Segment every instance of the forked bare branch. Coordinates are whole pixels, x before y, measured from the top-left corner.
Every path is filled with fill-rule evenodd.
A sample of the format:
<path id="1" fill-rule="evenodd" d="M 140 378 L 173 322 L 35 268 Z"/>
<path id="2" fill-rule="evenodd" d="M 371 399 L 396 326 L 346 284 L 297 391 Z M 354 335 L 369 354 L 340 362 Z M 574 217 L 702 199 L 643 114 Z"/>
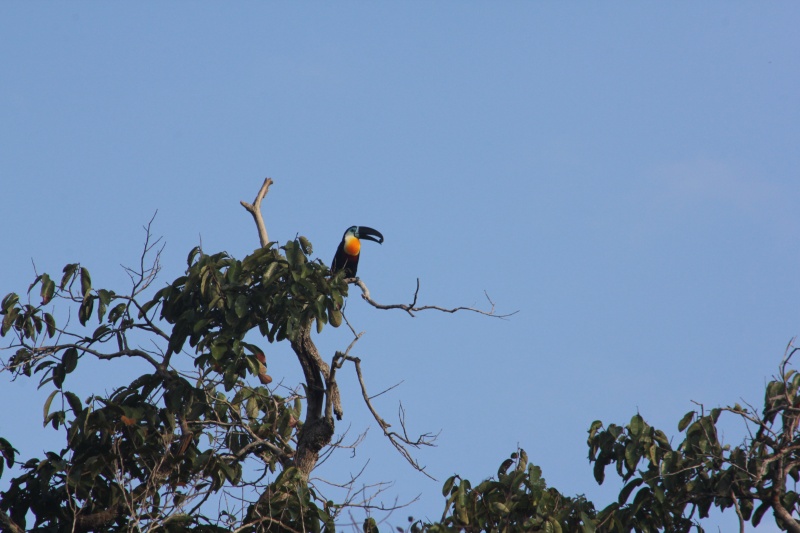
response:
<path id="1" fill-rule="evenodd" d="M 373 417 L 380 427 L 384 434 L 405 459 L 417 470 L 431 479 L 435 480 L 411 454 L 408 447 L 419 448 L 423 446 L 435 446 L 435 441 L 438 436 L 426 433 L 416 438 L 409 437 L 405 424 L 405 412 L 401 404 L 399 408 L 399 416 L 402 434 L 390 430 L 391 425 L 380 416 L 371 401 L 372 397 L 368 394 L 362 371 L 360 358 L 348 355 L 347 353 L 337 352 L 332 363 L 332 368 L 340 368 L 346 360 L 354 364 L 363 399 Z M 360 335 L 351 344 L 348 351 L 358 339 Z"/>
<path id="2" fill-rule="evenodd" d="M 253 217 L 257 226 L 261 245 L 262 247 L 266 247 L 269 242 L 268 234 L 260 208 L 261 202 L 266 195 L 270 186 L 273 184 L 273 180 L 267 176 L 264 181 L 252 204 L 242 201 L 240 203 Z"/>
<path id="3" fill-rule="evenodd" d="M 161 269 L 160 258 L 165 246 L 161 237 L 154 239 L 151 229 L 158 212 L 156 211 L 148 222 L 143 228 L 145 231 L 145 241 L 139 262 L 138 270 L 124 265 L 121 265 L 130 278 L 132 283 L 131 298 L 133 298 L 148 288 L 151 283 L 155 280 Z M 151 252 L 160 244 L 162 245 L 156 250 L 153 259 L 149 259 Z"/>

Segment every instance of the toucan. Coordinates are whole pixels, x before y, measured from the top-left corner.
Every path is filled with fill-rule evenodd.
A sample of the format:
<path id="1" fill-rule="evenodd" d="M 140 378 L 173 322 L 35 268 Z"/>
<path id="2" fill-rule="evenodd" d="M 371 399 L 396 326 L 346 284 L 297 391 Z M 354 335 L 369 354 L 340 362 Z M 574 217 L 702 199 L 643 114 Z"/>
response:
<path id="1" fill-rule="evenodd" d="M 370 240 L 381 244 L 384 239 L 382 234 L 375 229 L 364 226 L 352 226 L 345 231 L 341 242 L 338 247 L 331 265 L 331 273 L 335 273 L 344 269 L 346 279 L 356 277 L 361 245 L 360 239 Z"/>

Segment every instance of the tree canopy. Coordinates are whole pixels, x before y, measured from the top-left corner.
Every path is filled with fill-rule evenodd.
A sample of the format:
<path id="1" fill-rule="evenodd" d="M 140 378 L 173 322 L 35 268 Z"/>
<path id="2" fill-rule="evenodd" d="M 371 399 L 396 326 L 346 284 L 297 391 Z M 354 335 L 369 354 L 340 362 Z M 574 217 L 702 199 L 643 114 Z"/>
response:
<path id="1" fill-rule="evenodd" d="M 330 271 L 325 263 L 313 257 L 312 244 L 302 235 L 281 245 L 269 240 L 258 208 L 271 182 L 266 180 L 253 204 L 244 204 L 256 220 L 262 246 L 242 259 L 194 248 L 188 254 L 185 274 L 157 288 L 161 252 L 148 230 L 139 268 L 128 270 L 132 283 L 127 291 L 96 287 L 85 264 L 67 264 L 58 276 L 38 272 L 26 293 L 5 295 L 0 306 L 0 334 L 9 341 L 1 369 L 15 379 L 38 379 L 38 387 L 50 391 L 44 405 L 44 424 L 65 435 L 65 446 L 29 459 L 13 446 L 14 434 L 0 435 L 0 477 L 18 471 L 0 495 L 0 524 L 4 531 L 334 531 L 343 511 L 357 503 L 325 499 L 308 477 L 333 442 L 335 424 L 345 416 L 336 375 L 348 364 L 356 374 L 366 406 L 390 443 L 419 471 L 413 450 L 432 443 L 431 435 L 412 437 L 388 424 L 371 404 L 359 359 L 349 353 L 360 337 L 354 331 L 351 345 L 325 359 L 310 334 L 347 323 L 342 308 L 354 284 L 376 309 L 475 311 L 495 317 L 494 310 L 451 309 L 413 304 L 377 304 L 363 281 Z M 734 510 L 742 524 L 758 525 L 769 512 L 780 529 L 799 532 L 800 498 L 792 486 L 800 477 L 800 444 L 797 428 L 800 411 L 800 376 L 790 365 L 797 348 L 789 345 L 777 375 L 766 387 L 763 408 L 736 405 L 688 412 L 678 423 L 679 440 L 648 424 L 638 413 L 625 425 L 593 423 L 588 431 L 589 457 L 599 484 L 610 470 L 624 482 L 617 501 L 600 508 L 582 496 L 566 496 L 546 484 L 541 471 L 520 448 L 502 462 L 494 476 L 474 484 L 456 474 L 443 482 L 443 514 L 437 522 L 409 519 L 407 531 L 575 531 L 594 532 L 703 531 L 702 521 L 713 508 Z M 107 394 L 98 391 L 84 399 L 69 388 L 89 358 L 114 362 L 125 357 L 143 362 L 148 370 Z M 297 357 L 305 379 L 293 389 L 277 389 L 268 371 L 271 345 L 287 343 Z M 723 416 L 743 420 L 750 433 L 740 444 L 722 443 L 718 426 Z M 378 521 L 367 515 L 362 530 L 378 532 Z"/>

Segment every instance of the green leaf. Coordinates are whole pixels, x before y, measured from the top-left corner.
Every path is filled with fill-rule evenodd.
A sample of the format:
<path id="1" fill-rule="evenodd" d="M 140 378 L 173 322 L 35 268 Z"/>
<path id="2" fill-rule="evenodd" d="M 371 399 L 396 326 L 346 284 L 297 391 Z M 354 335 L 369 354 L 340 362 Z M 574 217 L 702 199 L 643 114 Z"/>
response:
<path id="1" fill-rule="evenodd" d="M 640 486 L 643 482 L 643 478 L 637 478 L 632 481 L 623 487 L 619 494 L 618 501 L 619 505 L 624 505 L 632 492 L 636 487 Z"/>
<path id="2" fill-rule="evenodd" d="M 245 409 L 248 417 L 254 419 L 258 417 L 259 412 L 257 400 L 254 396 L 250 396 L 247 400 Z"/>
<path id="3" fill-rule="evenodd" d="M 262 283 L 268 284 L 273 280 L 271 279 L 279 267 L 279 263 L 272 261 L 264 272 L 262 276 Z"/>
<path id="4" fill-rule="evenodd" d="M 492 506 L 493 511 L 504 516 L 509 514 L 511 512 L 510 511 L 507 506 L 500 502 L 494 502 L 493 501 Z"/>
<path id="5" fill-rule="evenodd" d="M 152 308 L 157 305 L 160 301 L 160 296 L 161 296 L 158 292 L 153 299 L 149 301 L 142 305 L 140 310 L 138 314 L 138 318 L 143 318 L 150 310 Z"/>
<path id="6" fill-rule="evenodd" d="M 469 513 L 466 505 L 467 499 L 466 490 L 466 484 L 463 480 L 456 490 L 455 497 L 455 506 L 456 514 L 461 524 L 465 525 L 469 525 Z"/>
<path id="7" fill-rule="evenodd" d="M 43 276 L 42 275 L 38 275 L 30 285 L 27 291 L 27 294 L 30 294 L 34 287 L 41 281 Z"/>
<path id="8" fill-rule="evenodd" d="M 44 426 L 46 426 L 48 422 L 48 417 L 51 404 L 54 398 L 59 391 L 57 390 L 53 390 L 46 400 L 44 404 L 43 411 L 44 422 Z"/>
<path id="9" fill-rule="evenodd" d="M 8 293 L 4 298 L 2 302 L 2 312 L 7 313 L 9 309 L 15 306 L 19 301 L 19 296 L 15 293 Z"/>
<path id="10" fill-rule="evenodd" d="M 593 472 L 595 479 L 599 485 L 603 485 L 605 474 L 605 464 L 599 461 L 596 461 L 593 468 Z"/>
<path id="11" fill-rule="evenodd" d="M 45 305 L 50 302 L 54 294 L 55 288 L 55 282 L 46 274 L 42 274 L 42 285 L 40 293 L 42 300 L 42 305 Z"/>
<path id="12" fill-rule="evenodd" d="M 89 291 L 87 292 L 81 305 L 79 309 L 78 315 L 80 324 L 85 326 L 87 322 L 91 319 L 94 303 L 95 296 L 94 298 Z"/>
<path id="13" fill-rule="evenodd" d="M 19 314 L 19 308 L 14 307 L 10 309 L 6 314 L 3 320 L 2 327 L 0 330 L 0 336 L 4 336 L 11 328 L 15 322 Z"/>
<path id="14" fill-rule="evenodd" d="M 47 334 L 51 339 L 55 335 L 56 331 L 56 323 L 54 317 L 48 313 L 44 313 L 44 318 L 47 329 Z"/>
<path id="15" fill-rule="evenodd" d="M 214 360 L 219 361 L 223 359 L 228 352 L 228 346 L 224 344 L 216 344 L 211 346 L 211 354 Z"/>
<path id="16" fill-rule="evenodd" d="M 288 241 L 283 248 L 285 252 L 286 258 L 290 266 L 298 266 L 302 262 L 299 258 L 300 254 L 297 243 L 293 241 Z"/>
<path id="17" fill-rule="evenodd" d="M 651 442 L 647 449 L 648 457 L 650 461 L 654 466 L 658 463 L 657 458 L 657 446 L 655 442 Z"/>
<path id="18" fill-rule="evenodd" d="M 633 443 L 629 443 L 625 448 L 625 463 L 628 470 L 630 472 L 634 471 L 640 459 L 640 456 L 637 449 L 636 445 Z"/>
<path id="19" fill-rule="evenodd" d="M 498 469 L 498 477 L 500 477 L 506 474 L 508 470 L 513 464 L 514 460 L 512 459 L 507 459 L 503 461 Z"/>
<path id="20" fill-rule="evenodd" d="M 90 274 L 87 268 L 81 267 L 80 271 L 81 279 L 81 295 L 85 297 L 92 287 Z"/>
<path id="21" fill-rule="evenodd" d="M 0 452 L 5 460 L 6 464 L 9 468 L 14 464 L 15 455 L 17 451 L 10 443 L 10 442 L 3 438 L 0 438 Z M 2 474 L 2 463 L 0 463 L 0 474 Z"/>
<path id="22" fill-rule="evenodd" d="M 237 296 L 234 305 L 234 309 L 236 314 L 239 318 L 243 318 L 248 314 L 249 308 L 247 299 L 244 295 Z"/>
<path id="23" fill-rule="evenodd" d="M 70 407 L 75 415 L 79 414 L 83 409 L 83 405 L 81 401 L 76 394 L 66 391 L 65 395 L 70 406 Z"/>
<path id="24" fill-rule="evenodd" d="M 680 421 L 678 425 L 678 430 L 681 432 L 685 430 L 687 426 L 691 423 L 695 415 L 695 411 L 691 411 L 686 413 Z"/>
<path id="25" fill-rule="evenodd" d="M 111 331 L 112 331 L 110 327 L 104 324 L 96 328 L 92 336 L 93 341 L 94 340 L 99 340 L 105 335 Z"/>
<path id="26" fill-rule="evenodd" d="M 60 364 L 56 364 L 53 368 L 52 375 L 53 382 L 59 390 L 61 388 L 66 375 L 64 363 Z"/>
<path id="27" fill-rule="evenodd" d="M 373 517 L 369 517 L 364 520 L 363 526 L 363 533 L 378 533 L 379 531 L 377 523 Z"/>
<path id="28" fill-rule="evenodd" d="M 196 246 L 190 251 L 188 256 L 187 259 L 187 264 L 190 268 L 191 267 L 195 261 L 195 259 L 198 255 L 202 255 L 202 251 L 200 247 L 201 246 Z"/>
<path id="29" fill-rule="evenodd" d="M 103 289 L 99 289 L 97 292 L 97 296 L 99 301 L 97 318 L 98 317 L 98 322 L 102 322 L 107 308 L 114 296 L 113 292 Z"/>
<path id="30" fill-rule="evenodd" d="M 75 369 L 77 365 L 78 357 L 78 350 L 73 347 L 67 349 L 64 354 L 62 358 L 62 365 L 64 366 L 64 370 L 65 374 L 71 373 Z"/>
<path id="31" fill-rule="evenodd" d="M 646 424 L 641 416 L 637 412 L 637 414 L 633 416 L 631 420 L 629 425 L 629 429 L 632 435 L 636 436 L 640 436 L 642 433 Z"/>
<path id="32" fill-rule="evenodd" d="M 313 248 L 311 242 L 304 236 L 300 236 L 299 239 L 300 244 L 301 248 L 306 255 L 312 254 L 313 252 Z"/>
<path id="33" fill-rule="evenodd" d="M 120 303 L 113 307 L 108 314 L 108 323 L 114 324 L 123 316 L 125 312 L 127 307 L 127 303 Z"/>
<path id="34" fill-rule="evenodd" d="M 582 524 L 582 533 L 595 533 L 596 529 L 595 523 L 585 512 L 580 512 L 580 516 Z"/>
<path id="35" fill-rule="evenodd" d="M 72 263 L 74 264 L 69 264 L 64 267 L 62 279 L 59 288 L 63 291 L 75 274 L 76 271 L 79 266 L 80 265 L 76 263 Z"/>
<path id="36" fill-rule="evenodd" d="M 442 495 L 447 497 L 450 493 L 455 482 L 456 478 L 456 476 L 451 476 L 451 477 L 447 479 L 443 486 L 442 491 Z"/>

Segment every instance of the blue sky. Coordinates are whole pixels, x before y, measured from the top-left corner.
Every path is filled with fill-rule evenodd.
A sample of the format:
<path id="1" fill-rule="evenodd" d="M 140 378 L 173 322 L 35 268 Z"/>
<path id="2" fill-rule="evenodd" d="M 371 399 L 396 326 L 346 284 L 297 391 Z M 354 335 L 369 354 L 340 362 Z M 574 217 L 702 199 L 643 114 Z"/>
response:
<path id="1" fill-rule="evenodd" d="M 457 472 L 475 481 L 489 476 L 519 444 L 542 469 L 548 482 L 567 494 L 584 493 L 602 507 L 620 488 L 611 479 L 597 488 L 587 460 L 586 432 L 593 419 L 625 424 L 636 412 L 674 436 L 678 419 L 697 402 L 712 406 L 745 400 L 757 404 L 790 339 L 800 332 L 798 268 L 800 135 L 800 9 L 793 3 L 421 3 L 57 3 L 0 3 L 0 186 L 3 202 L 1 293 L 26 290 L 34 269 L 58 273 L 67 262 L 80 261 L 91 270 L 96 286 L 125 287 L 128 280 L 119 265 L 137 262 L 145 224 L 157 209 L 154 231 L 165 240 L 163 283 L 181 274 L 188 250 L 201 241 L 205 249 L 243 256 L 259 244 L 251 219 L 237 202 L 252 199 L 265 175 L 276 180 L 263 207 L 270 235 L 279 242 L 305 234 L 326 263 L 348 225 L 368 225 L 384 232 L 385 245 L 365 244 L 359 274 L 380 302 L 409 302 L 418 276 L 424 304 L 483 305 L 485 289 L 502 312 L 520 311 L 506 322 L 477 316 L 379 312 L 353 297 L 346 315 L 364 336 L 355 349 L 374 392 L 403 381 L 377 403 L 390 422 L 402 400 L 411 431 L 441 431 L 438 447 L 418 453 L 438 483 L 413 472 L 382 437 L 357 395 L 353 374 L 342 376 L 347 424 L 353 434 L 373 426 L 354 460 L 344 453 L 322 473 L 333 480 L 369 461 L 367 479 L 397 481 L 387 499 L 421 497 L 421 502 L 391 518 L 400 526 L 407 514 L 436 518 L 441 511 L 440 482 Z M 60 439 L 38 429 L 42 404 L 29 383 L 3 384 L 0 399 L 15 409 L 0 412 L 0 432 L 33 455 Z M 292 354 L 282 346 L 269 355 L 271 375 L 298 378 Z M 75 386 L 106 388 L 120 370 L 107 364 Z M 347 332 L 326 330 L 318 342 L 329 356 L 349 343 Z M 734 522 L 730 512 L 714 519 L 724 530 Z M 732 423 L 729 436 L 736 443 L 742 428 Z"/>

